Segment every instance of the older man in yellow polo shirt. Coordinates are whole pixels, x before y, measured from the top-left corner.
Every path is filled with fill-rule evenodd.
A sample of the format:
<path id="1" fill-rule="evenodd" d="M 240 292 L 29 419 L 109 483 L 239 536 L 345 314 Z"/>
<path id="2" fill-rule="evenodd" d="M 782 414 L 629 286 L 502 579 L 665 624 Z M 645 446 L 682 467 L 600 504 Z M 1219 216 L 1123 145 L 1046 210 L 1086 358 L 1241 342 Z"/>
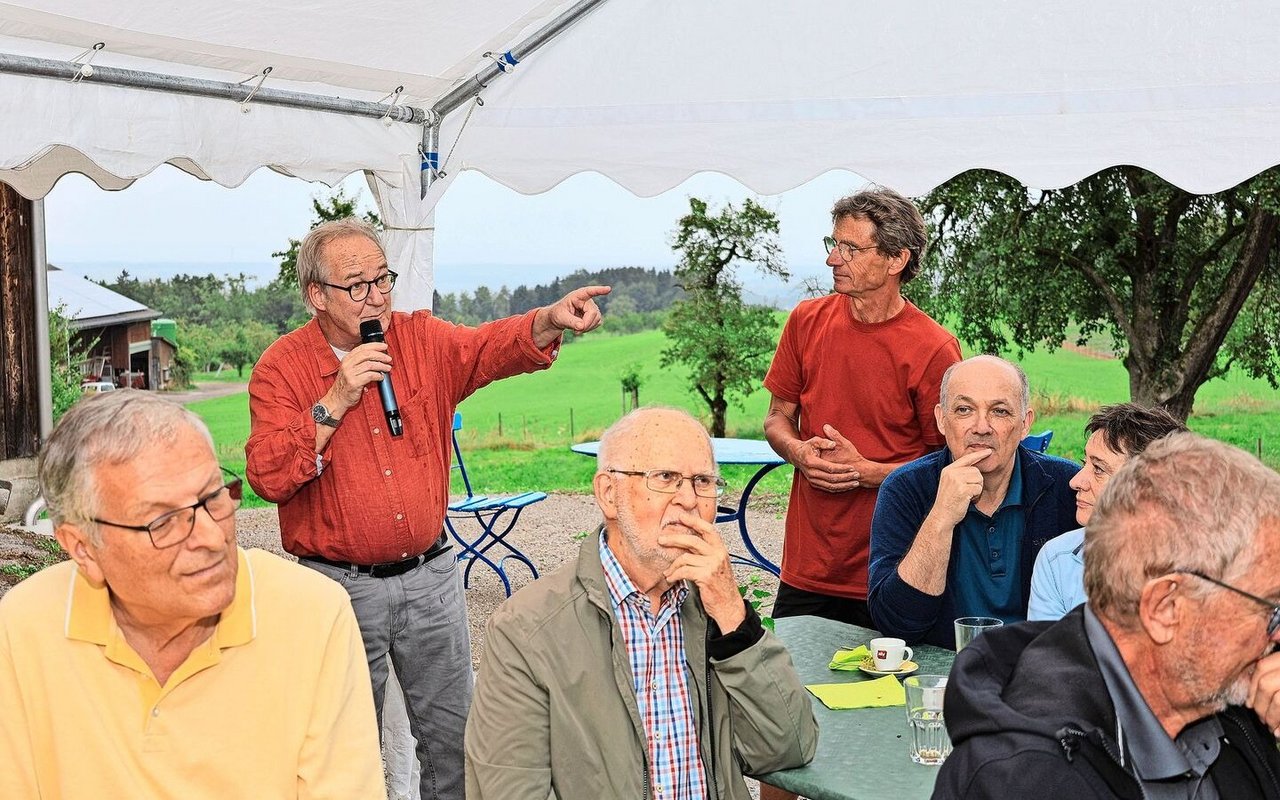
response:
<path id="1" fill-rule="evenodd" d="M 39 478 L 61 544 L 73 560 L 46 569 L 11 590 L 0 602 L 0 798 L 385 798 L 370 682 L 358 628 L 345 591 L 325 577 L 260 550 L 242 551 L 236 545 L 234 514 L 240 499 L 240 479 L 219 468 L 207 428 L 193 413 L 147 393 L 125 390 L 83 400 L 64 417 L 40 455 Z"/>

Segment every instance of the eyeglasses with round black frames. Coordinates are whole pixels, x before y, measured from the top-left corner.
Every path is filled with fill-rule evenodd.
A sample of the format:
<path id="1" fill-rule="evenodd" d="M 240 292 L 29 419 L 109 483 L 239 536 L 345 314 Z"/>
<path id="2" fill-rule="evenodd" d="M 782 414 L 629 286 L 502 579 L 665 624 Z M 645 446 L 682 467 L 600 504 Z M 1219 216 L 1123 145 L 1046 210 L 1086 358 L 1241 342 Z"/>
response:
<path id="1" fill-rule="evenodd" d="M 722 496 L 727 483 L 719 476 L 705 474 L 685 475 L 675 470 L 657 469 L 642 471 L 625 470 L 609 468 L 607 472 L 631 476 L 641 476 L 645 478 L 646 487 L 656 492 L 671 494 L 677 493 L 685 480 L 689 481 L 696 497 L 713 498 Z"/>
<path id="2" fill-rule="evenodd" d="M 223 486 L 190 505 L 167 512 L 146 525 L 130 525 L 107 521 L 96 517 L 90 519 L 95 523 L 123 529 L 147 533 L 154 547 L 164 549 L 180 544 L 188 539 L 194 530 L 196 511 L 202 507 L 215 522 L 224 520 L 234 514 L 241 504 L 243 489 L 242 479 L 223 467 L 222 472 L 231 478 Z"/>
<path id="3" fill-rule="evenodd" d="M 874 244 L 866 246 L 858 246 L 845 242 L 840 242 L 829 236 L 824 236 L 823 241 L 826 252 L 829 254 L 838 249 L 841 257 L 846 263 L 852 260 L 856 252 L 860 251 L 876 249 L 879 245 Z"/>
<path id="4" fill-rule="evenodd" d="M 1252 594 L 1217 579 L 1211 577 L 1197 570 L 1187 569 L 1175 569 L 1171 572 L 1191 575 L 1211 583 L 1235 593 L 1269 609 L 1271 613 L 1267 624 L 1267 637 L 1272 639 L 1280 628 L 1280 606 L 1274 602 Z"/>
<path id="5" fill-rule="evenodd" d="M 385 295 L 390 293 L 395 284 L 398 274 L 390 270 L 369 281 L 358 281 L 347 286 L 339 285 L 325 282 L 321 282 L 323 286 L 346 291 L 354 302 L 363 302 L 368 296 L 371 288 L 377 288 L 380 293 Z"/>

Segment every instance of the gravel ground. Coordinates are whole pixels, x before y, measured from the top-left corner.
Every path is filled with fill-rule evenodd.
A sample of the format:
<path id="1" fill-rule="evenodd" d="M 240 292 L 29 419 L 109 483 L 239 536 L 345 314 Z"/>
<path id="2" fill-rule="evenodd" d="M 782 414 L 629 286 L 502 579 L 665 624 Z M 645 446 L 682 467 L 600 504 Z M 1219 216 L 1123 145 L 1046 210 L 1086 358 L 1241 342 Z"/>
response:
<path id="1" fill-rule="evenodd" d="M 575 558 L 584 531 L 594 530 L 601 518 L 592 496 L 556 493 L 526 509 L 508 539 L 533 560 L 541 575 L 548 573 Z M 472 664 L 477 666 L 483 652 L 484 624 L 505 598 L 502 583 L 483 563 L 473 570 L 471 584 L 466 591 L 472 643 Z M 780 559 L 783 530 L 784 498 L 755 495 L 748 511 L 748 527 L 757 548 L 775 563 Z M 236 513 L 239 543 L 245 547 L 258 547 L 282 554 L 277 514 L 274 508 L 242 509 Z M 766 610 L 770 607 L 777 584 L 776 578 L 763 570 L 740 567 L 736 569 L 740 583 L 745 583 L 755 576 L 759 579 L 756 586 L 771 593 L 763 602 Z M 515 591 L 533 579 L 521 563 L 508 561 L 507 566 Z M 735 526 L 722 525 L 718 528 L 732 552 L 745 552 Z"/>

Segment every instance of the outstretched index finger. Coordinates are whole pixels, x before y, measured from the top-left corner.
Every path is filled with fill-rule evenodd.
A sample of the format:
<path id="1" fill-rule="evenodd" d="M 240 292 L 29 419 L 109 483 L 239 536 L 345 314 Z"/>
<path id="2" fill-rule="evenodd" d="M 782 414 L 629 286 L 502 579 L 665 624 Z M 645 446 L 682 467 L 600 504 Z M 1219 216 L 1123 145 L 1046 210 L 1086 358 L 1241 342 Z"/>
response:
<path id="1" fill-rule="evenodd" d="M 610 286 L 596 285 L 582 287 L 573 291 L 570 296 L 577 303 L 583 303 L 595 297 L 608 294 L 612 291 Z"/>

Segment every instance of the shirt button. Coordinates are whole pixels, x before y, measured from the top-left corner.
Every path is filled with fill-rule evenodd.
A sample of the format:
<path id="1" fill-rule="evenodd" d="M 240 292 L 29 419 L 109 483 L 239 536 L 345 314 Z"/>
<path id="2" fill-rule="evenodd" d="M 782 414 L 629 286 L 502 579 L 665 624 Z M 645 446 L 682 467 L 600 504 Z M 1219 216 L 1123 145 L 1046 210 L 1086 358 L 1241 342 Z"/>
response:
<path id="1" fill-rule="evenodd" d="M 551 358 L 554 359 L 558 357 L 558 348 L 557 350 L 553 350 L 551 353 Z"/>
<path id="2" fill-rule="evenodd" d="M 987 529 L 988 534 L 994 534 L 996 531 L 995 527 L 993 526 L 992 526 Z"/>
<path id="3" fill-rule="evenodd" d="M 158 706 L 153 708 L 151 713 L 152 717 L 158 717 L 160 714 L 160 710 Z"/>
<path id="4" fill-rule="evenodd" d="M 659 731 L 654 734 L 654 739 L 657 741 L 661 741 L 662 737 L 662 733 L 663 732 Z"/>
<path id="5" fill-rule="evenodd" d="M 375 426 L 372 430 L 373 435 L 377 435 L 380 433 L 380 429 L 376 427 Z"/>
<path id="6" fill-rule="evenodd" d="M 387 476 L 391 476 L 392 472 L 390 469 L 386 469 L 385 471 L 384 469 L 384 475 Z"/>
<path id="7" fill-rule="evenodd" d="M 407 558 L 407 552 L 402 552 L 401 557 L 402 558 Z"/>
<path id="8" fill-rule="evenodd" d="M 403 520 L 403 518 L 404 518 L 402 513 L 397 513 L 396 515 L 396 519 L 399 520 Z"/>
<path id="9" fill-rule="evenodd" d="M 1000 551 L 996 550 L 992 550 L 994 551 L 991 551 L 991 558 L 996 559 L 1000 558 Z"/>

